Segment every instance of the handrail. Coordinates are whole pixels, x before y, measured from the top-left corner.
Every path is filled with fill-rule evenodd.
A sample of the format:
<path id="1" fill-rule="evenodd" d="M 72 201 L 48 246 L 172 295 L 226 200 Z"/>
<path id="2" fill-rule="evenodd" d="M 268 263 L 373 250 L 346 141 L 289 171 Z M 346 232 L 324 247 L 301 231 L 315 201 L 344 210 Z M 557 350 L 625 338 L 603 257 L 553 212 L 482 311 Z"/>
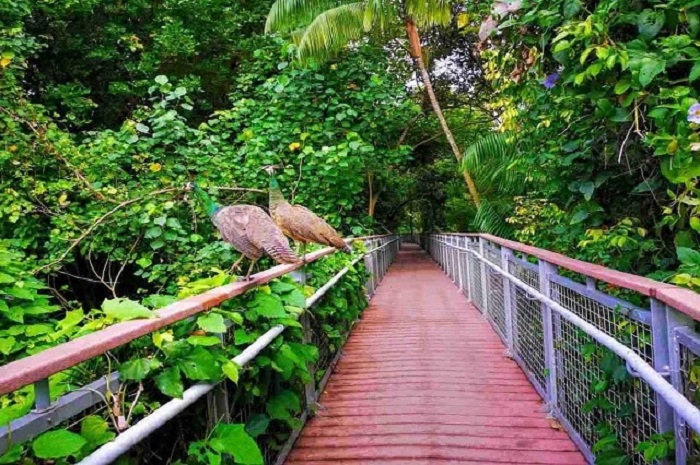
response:
<path id="1" fill-rule="evenodd" d="M 233 283 L 215 288 L 201 294 L 175 302 L 154 312 L 155 318 L 129 321 L 115 324 L 95 332 L 45 350 L 37 354 L 0 366 L 0 395 L 4 395 L 41 380 L 148 334 L 214 307 L 253 288 L 303 267 L 301 262 L 297 264 L 279 265 L 253 275 L 251 280 Z M 305 263 L 310 263 L 335 252 L 334 248 L 328 247 L 306 255 Z"/>
<path id="2" fill-rule="evenodd" d="M 570 258 L 556 253 L 486 234 L 436 234 L 423 236 L 422 243 L 474 306 L 489 321 L 508 349 L 508 353 L 521 367 L 529 380 L 546 402 L 549 412 L 567 431 L 590 463 L 595 463 L 596 441 L 601 440 L 592 427 L 599 421 L 616 427 L 616 444 L 636 461 L 643 459 L 638 446 L 655 442 L 653 435 L 672 432 L 675 438 L 675 464 L 683 465 L 700 456 L 694 445 L 694 434 L 700 434 L 700 409 L 694 397 L 700 386 L 693 369 L 700 358 L 700 334 L 696 329 L 700 314 L 700 295 L 689 290 Z M 596 279 L 650 298 L 636 305 L 597 289 Z M 575 272 L 587 280 L 584 285 L 558 273 L 560 268 Z M 619 418 L 612 409 L 622 409 L 626 412 L 623 424 L 618 424 Z M 518 256 L 516 252 L 537 260 L 535 264 Z M 628 382 L 625 371 L 636 381 Z M 608 359 L 611 352 L 620 358 Z"/>
<path id="3" fill-rule="evenodd" d="M 700 321 L 700 294 L 688 289 L 636 275 L 611 269 L 603 266 L 568 257 L 562 254 L 531 246 L 518 242 L 483 233 L 449 233 L 440 235 L 453 236 L 479 237 L 512 250 L 529 255 L 577 273 L 594 278 L 619 287 L 635 291 L 645 296 L 654 298 L 671 306 L 696 320 Z"/>
<path id="4" fill-rule="evenodd" d="M 155 410 L 140 421 L 119 435 L 113 440 L 103 445 L 81 461 L 78 465 L 105 465 L 113 462 L 145 438 L 156 431 L 199 399 L 214 389 L 219 382 L 214 383 L 199 383 L 185 390 L 181 399 L 173 399 Z M 242 367 L 252 360 L 286 329 L 283 325 L 276 325 L 258 338 L 240 354 L 231 360 Z M 326 293 L 356 264 L 363 258 L 399 240 L 399 237 L 364 253 L 337 273 L 322 287 L 310 297 L 306 299 L 306 309 L 310 308 Z"/>
<path id="5" fill-rule="evenodd" d="M 214 307 L 253 288 L 303 267 L 301 262 L 297 264 L 279 265 L 253 275 L 251 280 L 232 283 L 173 303 L 154 312 L 155 318 L 129 321 L 115 324 L 95 332 L 45 350 L 37 354 L 0 366 L 0 395 L 4 395 L 36 382 L 123 345 L 145 335 Z M 328 247 L 305 255 L 305 262 L 310 263 L 335 252 L 336 248 Z M 377 240 L 391 235 L 376 235 L 351 239 L 347 242 L 358 240 Z"/>
<path id="6" fill-rule="evenodd" d="M 20 442 L 28 439 L 56 425 L 58 420 L 74 416 L 97 402 L 96 398 L 86 399 L 80 398 L 80 405 L 74 405 L 72 393 L 62 397 L 54 405 L 50 405 L 47 377 L 149 333 L 214 307 L 227 300 L 280 276 L 291 273 L 337 250 L 329 247 L 307 254 L 304 261 L 293 265 L 280 265 L 253 275 L 252 280 L 221 286 L 198 295 L 181 300 L 154 312 L 157 318 L 119 323 L 99 331 L 68 342 L 34 355 L 0 367 L 0 393 L 4 394 L 34 383 L 37 400 L 37 409 L 30 414 L 13 421 L 8 427 L 0 427 L 0 456 L 7 448 L 11 437 Z M 115 450 L 125 451 L 144 438 L 143 428 L 150 434 L 193 402 L 211 391 L 219 383 L 199 383 L 186 390 L 182 399 L 174 399 L 141 421 L 118 437 L 118 444 L 111 443 L 96 451 L 85 460 L 97 458 L 97 463 L 109 463 L 105 454 L 113 454 Z M 371 283 L 367 283 L 369 294 L 374 289 L 390 264 L 398 246 L 384 250 L 402 240 L 397 235 L 377 235 L 373 236 L 345 239 L 349 243 L 360 239 L 372 248 L 353 260 L 306 300 L 306 308 L 310 307 L 318 301 L 356 264 L 364 258 L 371 276 Z M 232 360 L 242 367 L 284 330 L 284 326 L 278 325 L 270 329 L 239 355 Z M 118 373 L 114 372 L 109 377 L 118 384 Z M 16 430 L 17 434 L 9 435 Z"/>
<path id="7" fill-rule="evenodd" d="M 687 421 L 696 431 L 700 431 L 700 409 L 691 403 L 645 361 L 631 349 L 578 316 L 555 301 L 529 286 L 510 273 L 503 270 L 488 260 L 481 254 L 473 250 L 438 240 L 449 247 L 475 255 L 484 264 L 513 283 L 527 293 L 554 310 L 584 332 L 625 360 L 636 372 L 641 377 L 675 409 L 683 419 Z"/>

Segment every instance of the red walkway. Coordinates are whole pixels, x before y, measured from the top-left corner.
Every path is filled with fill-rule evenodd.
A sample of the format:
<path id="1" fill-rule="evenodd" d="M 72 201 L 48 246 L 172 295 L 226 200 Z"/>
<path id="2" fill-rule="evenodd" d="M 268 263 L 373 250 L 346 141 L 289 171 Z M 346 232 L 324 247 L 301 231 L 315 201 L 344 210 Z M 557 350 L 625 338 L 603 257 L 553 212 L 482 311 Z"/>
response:
<path id="1" fill-rule="evenodd" d="M 427 255 L 412 244 L 406 244 L 349 339 L 339 363 L 320 401 L 323 407 L 306 426 L 286 464 L 430 464 L 461 463 L 584 464 L 585 460 L 566 433 L 552 428 L 543 411 L 543 403 L 515 362 L 504 356 L 505 348 L 486 320 L 473 308 Z"/>

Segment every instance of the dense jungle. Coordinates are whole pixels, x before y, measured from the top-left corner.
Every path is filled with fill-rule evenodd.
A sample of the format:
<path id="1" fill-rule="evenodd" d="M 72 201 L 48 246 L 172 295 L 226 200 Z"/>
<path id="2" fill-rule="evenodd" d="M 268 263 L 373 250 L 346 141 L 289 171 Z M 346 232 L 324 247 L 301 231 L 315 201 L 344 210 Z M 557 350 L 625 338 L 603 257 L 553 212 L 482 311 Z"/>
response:
<path id="1" fill-rule="evenodd" d="M 346 238 L 391 233 L 486 232 L 590 262 L 698 290 L 700 279 L 700 0 L 394 1 L 254 0 L 0 0 L 0 364 L 8 363 L 119 322 L 145 318 L 169 303 L 236 280 L 243 272 L 231 271 L 241 253 L 218 235 L 210 213 L 186 184 L 193 181 L 206 198 L 224 205 L 247 204 L 268 208 L 271 165 L 284 198 L 307 207 Z M 309 379 L 306 363 L 318 357 L 318 348 L 304 341 L 296 317 L 311 293 L 363 251 L 359 244 L 352 255 L 335 255 L 312 265 L 309 283 L 299 284 L 286 277 L 248 293 L 212 312 L 181 322 L 50 378 L 53 399 L 117 367 L 129 386 L 118 409 L 113 402 L 24 444 L 13 444 L 0 458 L 0 463 L 74 463 L 108 441 L 134 419 L 145 415 L 196 382 L 226 379 L 238 385 L 239 400 L 255 413 L 243 424 L 216 425 L 205 437 L 187 434 L 178 426 L 202 417 L 196 411 L 168 428 L 177 446 L 154 439 L 144 442 L 124 463 L 258 464 L 283 446 L 303 407 L 296 387 Z M 325 337 L 336 345 L 367 303 L 362 288 L 366 271 L 358 264 L 322 304 Z M 280 321 L 291 329 L 275 342 L 275 352 L 244 371 L 228 360 Z M 35 398 L 30 386 L 0 398 L 0 427 L 30 411 Z M 221 337 L 232 324 L 231 343 L 222 348 Z M 274 266 L 274 259 L 262 258 L 254 270 Z M 608 463 L 630 463 L 614 454 Z"/>

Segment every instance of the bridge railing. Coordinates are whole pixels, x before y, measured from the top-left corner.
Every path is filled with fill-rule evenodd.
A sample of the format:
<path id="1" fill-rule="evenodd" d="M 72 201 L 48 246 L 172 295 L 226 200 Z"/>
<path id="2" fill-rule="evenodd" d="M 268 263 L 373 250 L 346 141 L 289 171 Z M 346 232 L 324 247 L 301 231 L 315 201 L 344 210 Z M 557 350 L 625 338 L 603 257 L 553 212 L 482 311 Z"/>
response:
<path id="1" fill-rule="evenodd" d="M 562 255 L 489 235 L 441 234 L 422 236 L 422 245 L 453 280 L 473 305 L 484 314 L 506 346 L 509 355 L 520 365 L 535 388 L 546 402 L 551 418 L 565 428 L 592 464 L 596 452 L 620 453 L 631 458 L 631 463 L 645 463 L 644 452 L 659 458 L 667 447 L 676 464 L 697 463 L 700 459 L 700 389 L 700 334 L 696 330 L 700 316 L 700 295 L 689 290 L 569 258 Z"/>
<path id="2" fill-rule="evenodd" d="M 74 390 L 52 402 L 49 391 L 49 377 L 122 346 L 136 339 L 209 310 L 256 287 L 288 274 L 298 281 L 305 282 L 305 269 L 302 264 L 280 265 L 253 275 L 250 281 L 238 282 L 215 288 L 201 294 L 181 300 L 154 312 L 157 318 L 119 323 L 0 367 L 0 396 L 12 393 L 26 386 L 34 385 L 35 407 L 31 413 L 12 421 L 8 426 L 0 427 L 0 456 L 7 450 L 11 444 L 24 442 L 105 401 L 106 392 L 117 392 L 119 388 L 119 372 L 107 373 L 92 383 Z M 185 390 L 182 398 L 169 401 L 121 433 L 112 441 L 104 445 L 82 460 L 80 464 L 105 464 L 110 463 L 206 395 L 209 413 L 215 423 L 225 417 L 234 417 L 238 420 L 245 420 L 252 412 L 242 411 L 231 415 L 226 393 L 221 391 L 220 383 L 199 383 Z M 365 290 L 368 297 L 372 296 L 400 248 L 401 237 L 394 235 L 381 235 L 361 238 L 367 251 L 337 273 L 306 300 L 306 309 L 311 308 L 351 270 L 362 259 L 368 273 Z M 318 346 L 320 356 L 314 366 L 310 366 L 311 380 L 306 386 L 302 402 L 304 407 L 300 420 L 302 425 L 323 389 L 341 350 L 332 346 L 309 316 L 307 311 L 300 316 L 305 342 Z M 232 360 L 242 368 L 252 360 L 286 329 L 283 325 L 275 325 Z M 298 431 L 294 431 L 283 450 L 265 454 L 266 463 L 281 462 L 295 440 Z M 306 263 L 312 263 L 335 252 L 335 248 L 325 248 L 306 255 Z M 326 374 L 317 381 L 313 374 L 323 369 Z"/>

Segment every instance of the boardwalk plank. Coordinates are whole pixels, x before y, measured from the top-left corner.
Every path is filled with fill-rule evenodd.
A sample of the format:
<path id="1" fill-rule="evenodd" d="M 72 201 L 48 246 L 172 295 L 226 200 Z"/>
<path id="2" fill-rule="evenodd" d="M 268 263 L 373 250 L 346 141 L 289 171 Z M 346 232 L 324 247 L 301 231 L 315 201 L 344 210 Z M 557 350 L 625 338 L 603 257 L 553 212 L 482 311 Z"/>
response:
<path id="1" fill-rule="evenodd" d="M 515 362 L 506 357 L 504 346 L 487 321 L 461 294 L 425 253 L 408 243 L 402 250 L 349 339 L 338 364 L 320 400 L 321 407 L 302 432 L 286 463 L 291 465 L 358 464 L 366 465 L 473 464 L 586 464 L 585 460 L 567 434 L 552 427 L 546 417 L 542 401 Z"/>

